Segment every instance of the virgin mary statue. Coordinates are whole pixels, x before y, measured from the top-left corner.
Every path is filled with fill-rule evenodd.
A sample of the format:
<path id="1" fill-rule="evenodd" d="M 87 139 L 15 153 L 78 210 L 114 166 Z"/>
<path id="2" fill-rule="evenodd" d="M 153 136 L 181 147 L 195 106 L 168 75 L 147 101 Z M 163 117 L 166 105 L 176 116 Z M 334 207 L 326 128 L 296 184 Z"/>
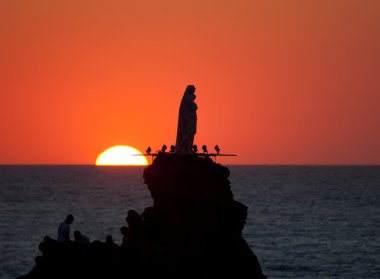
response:
<path id="1" fill-rule="evenodd" d="M 197 118 L 197 105 L 195 102 L 196 95 L 195 94 L 195 87 L 192 85 L 188 85 L 185 91 L 180 104 L 178 122 L 177 136 L 175 150 L 176 154 L 192 154 L 193 152 L 192 148 L 194 139 L 194 135 L 196 134 Z"/>

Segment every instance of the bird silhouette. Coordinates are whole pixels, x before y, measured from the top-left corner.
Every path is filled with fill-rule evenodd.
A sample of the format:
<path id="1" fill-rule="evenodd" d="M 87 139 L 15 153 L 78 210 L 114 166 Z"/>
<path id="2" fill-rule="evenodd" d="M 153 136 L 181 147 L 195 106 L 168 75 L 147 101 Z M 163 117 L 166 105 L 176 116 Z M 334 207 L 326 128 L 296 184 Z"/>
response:
<path id="1" fill-rule="evenodd" d="M 218 145 L 217 145 L 216 144 L 214 148 L 217 153 L 218 155 L 220 151 L 220 149 Z"/>
<path id="2" fill-rule="evenodd" d="M 203 152 L 207 154 L 208 152 L 207 147 L 208 146 L 204 145 L 202 147 Z"/>
<path id="3" fill-rule="evenodd" d="M 197 145 L 193 145 L 192 148 L 195 154 L 196 153 L 198 152 L 198 148 Z"/>
<path id="4" fill-rule="evenodd" d="M 161 149 L 161 152 L 165 153 L 167 148 L 168 147 L 164 144 Z"/>
<path id="5" fill-rule="evenodd" d="M 170 149 L 170 153 L 174 153 L 175 151 L 175 146 L 173 145 L 171 145 Z"/>
<path id="6" fill-rule="evenodd" d="M 149 155 L 151 151 L 151 147 L 150 146 L 146 149 L 146 153 Z"/>

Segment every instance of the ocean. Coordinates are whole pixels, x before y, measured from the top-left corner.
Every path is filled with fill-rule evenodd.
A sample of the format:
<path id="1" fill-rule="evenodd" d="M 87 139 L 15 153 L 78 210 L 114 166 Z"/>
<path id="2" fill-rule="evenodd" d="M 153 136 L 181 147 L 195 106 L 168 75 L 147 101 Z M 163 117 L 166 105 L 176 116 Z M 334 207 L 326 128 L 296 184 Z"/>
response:
<path id="1" fill-rule="evenodd" d="M 269 278 L 380 278 L 380 166 L 227 166 L 231 173 L 230 180 L 234 199 L 241 202 L 249 207 L 247 222 L 242 235 L 258 258 L 264 274 Z M 120 227 L 126 225 L 125 217 L 129 208 L 141 213 L 145 207 L 152 206 L 153 201 L 142 177 L 144 167 L 51 166 L 8 166 L 2 165 L 0 171 L 0 278 L 15 278 L 30 271 L 34 265 L 34 258 L 41 254 L 37 247 L 46 235 L 56 239 L 58 225 L 70 212 L 75 218 L 71 231 L 79 230 L 94 240 L 104 240 L 107 234 L 112 235 L 116 243 L 121 244 Z"/>

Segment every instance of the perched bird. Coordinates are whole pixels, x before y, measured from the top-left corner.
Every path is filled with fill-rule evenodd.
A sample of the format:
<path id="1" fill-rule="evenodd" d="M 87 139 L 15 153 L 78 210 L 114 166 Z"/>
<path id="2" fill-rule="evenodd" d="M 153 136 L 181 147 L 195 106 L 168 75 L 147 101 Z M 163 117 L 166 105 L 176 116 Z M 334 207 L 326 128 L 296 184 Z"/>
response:
<path id="1" fill-rule="evenodd" d="M 161 149 L 161 152 L 165 153 L 167 148 L 168 147 L 164 144 Z"/>
<path id="2" fill-rule="evenodd" d="M 220 149 L 218 145 L 217 145 L 216 144 L 214 148 L 217 153 L 218 155 L 220 151 Z"/>
<path id="3" fill-rule="evenodd" d="M 207 147 L 208 146 L 204 145 L 202 147 L 203 152 L 207 154 L 208 152 Z"/>
<path id="4" fill-rule="evenodd" d="M 175 146 L 173 145 L 171 145 L 170 149 L 170 153 L 174 153 L 175 151 Z"/>
<path id="5" fill-rule="evenodd" d="M 151 147 L 149 146 L 146 151 L 146 155 L 147 153 L 149 155 L 151 151 Z"/>
<path id="6" fill-rule="evenodd" d="M 198 152 L 198 148 L 197 145 L 193 145 L 192 148 L 195 154 L 196 153 Z"/>

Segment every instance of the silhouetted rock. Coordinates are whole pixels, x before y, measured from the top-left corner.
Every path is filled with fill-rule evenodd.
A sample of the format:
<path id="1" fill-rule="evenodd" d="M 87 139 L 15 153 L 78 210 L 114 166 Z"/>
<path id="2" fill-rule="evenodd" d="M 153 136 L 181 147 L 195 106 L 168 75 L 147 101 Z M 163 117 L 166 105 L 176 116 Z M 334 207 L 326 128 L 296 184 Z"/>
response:
<path id="1" fill-rule="evenodd" d="M 169 270 L 172 275 L 177 274 L 180 278 L 185 272 L 189 277 L 214 278 L 224 278 L 228 275 L 234 278 L 265 278 L 261 270 L 258 260 L 243 238 L 242 233 L 247 215 L 247 207 L 233 198 L 228 178 L 230 174 L 228 168 L 214 162 L 208 157 L 184 155 L 159 154 L 152 164 L 145 169 L 144 178 L 154 201 L 153 207 L 145 209 L 142 215 L 158 241 L 164 243 L 167 252 L 175 257 L 177 271 Z"/>
<path id="2" fill-rule="evenodd" d="M 158 155 L 151 165 L 144 170 L 144 178 L 154 201 L 153 207 L 147 207 L 141 215 L 132 209 L 128 211 L 127 221 L 129 225 L 125 247 L 95 241 L 89 244 L 68 243 L 64 244 L 46 237 L 40 245 L 42 256 L 37 257 L 34 269 L 28 274 L 19 278 L 70 278 L 74 276 L 80 278 L 146 278 L 150 277 L 161 278 L 264 278 L 258 259 L 242 237 L 242 233 L 247 215 L 247 207 L 234 199 L 230 187 L 228 168 L 213 162 L 209 157 L 163 153 Z"/>

